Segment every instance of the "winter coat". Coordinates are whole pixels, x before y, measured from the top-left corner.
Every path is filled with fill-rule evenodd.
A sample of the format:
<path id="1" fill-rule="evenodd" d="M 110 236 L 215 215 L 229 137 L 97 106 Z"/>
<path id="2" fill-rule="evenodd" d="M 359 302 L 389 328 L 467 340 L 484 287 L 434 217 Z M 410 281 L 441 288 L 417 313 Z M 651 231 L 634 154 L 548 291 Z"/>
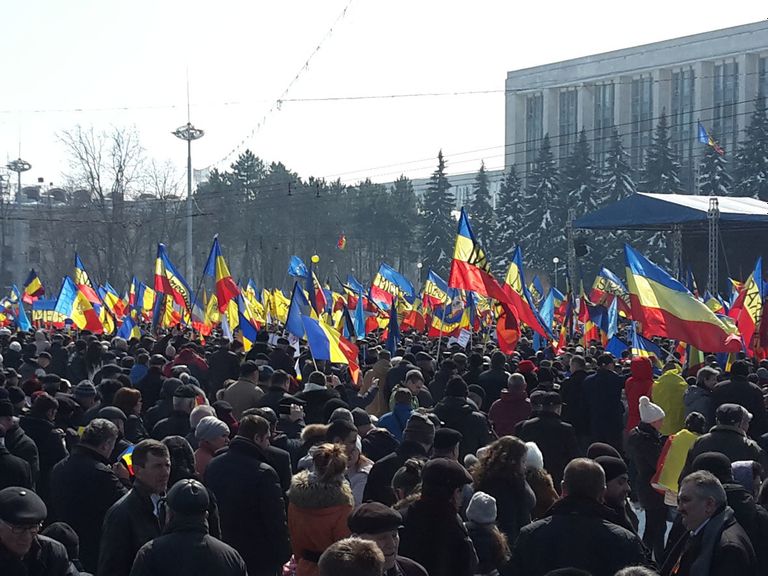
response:
<path id="1" fill-rule="evenodd" d="M 388 397 L 385 393 L 387 375 L 392 367 L 390 360 L 379 359 L 372 368 L 365 373 L 362 388 L 366 390 L 370 389 L 374 380 L 378 379 L 379 386 L 377 395 L 373 402 L 366 409 L 371 415 L 380 416 L 388 411 Z"/>
<path id="2" fill-rule="evenodd" d="M 280 405 L 282 400 L 286 397 L 292 400 L 293 403 L 298 403 L 293 397 L 280 386 L 270 386 L 265 393 L 260 399 L 257 404 L 258 407 L 270 407 L 276 414 L 280 414 Z"/>
<path id="3" fill-rule="evenodd" d="M 141 392 L 142 402 L 142 414 L 144 414 L 151 408 L 155 406 L 160 398 L 164 379 L 162 372 L 162 368 L 158 366 L 150 366 L 147 374 L 134 386 Z M 149 426 L 149 422 L 145 423 Z"/>
<path id="4" fill-rule="evenodd" d="M 36 445 L 39 453 L 39 475 L 36 482 L 36 493 L 49 505 L 50 474 L 54 466 L 68 455 L 65 443 L 65 436 L 63 431 L 54 427 L 53 423 L 46 419 L 27 415 L 21 417 L 19 424 Z"/>
<path id="5" fill-rule="evenodd" d="M 562 416 L 563 420 L 573 425 L 576 431 L 578 437 L 588 436 L 589 432 L 589 414 L 586 405 L 586 400 L 584 388 L 584 383 L 587 377 L 591 374 L 583 370 L 578 370 L 573 373 L 562 383 L 560 393 L 564 403 L 562 411 Z"/>
<path id="6" fill-rule="evenodd" d="M 140 416 L 132 414 L 127 417 L 124 428 L 125 430 L 124 435 L 125 439 L 134 444 L 150 437 L 149 433 L 148 433 Z"/>
<path id="7" fill-rule="evenodd" d="M 523 389 L 514 392 L 504 388 L 500 393 L 500 398 L 492 403 L 488 412 L 488 418 L 497 436 L 501 436 L 512 435 L 518 423 L 526 420 L 531 416 L 532 408 L 527 392 Z"/>
<path id="8" fill-rule="evenodd" d="M 427 452 L 422 445 L 411 441 L 403 441 L 394 452 L 376 462 L 370 471 L 364 492 L 364 501 L 375 501 L 390 506 L 395 505 L 396 497 L 391 485 L 392 480 L 397 471 L 403 466 L 406 460 L 413 457 L 425 460 L 427 459 Z"/>
<path id="9" fill-rule="evenodd" d="M 713 516 L 696 536 L 692 536 L 687 532 L 673 545 L 662 566 L 660 574 L 666 576 L 673 574 L 677 576 L 696 576 L 701 573 L 710 576 L 726 576 L 757 575 L 755 553 L 752 545 L 743 529 L 736 520 L 732 509 L 725 507 L 720 513 Z"/>
<path id="10" fill-rule="evenodd" d="M 490 409 L 493 403 L 501 398 L 503 390 L 507 388 L 508 382 L 511 374 L 502 368 L 500 369 L 489 369 L 479 374 L 478 383 L 485 391 L 485 396 L 481 410 L 487 413 Z"/>
<path id="11" fill-rule="evenodd" d="M 0 445 L 0 490 L 8 487 L 15 486 L 33 489 L 33 484 L 31 468 L 28 462 L 21 458 L 10 453 L 4 445 Z"/>
<path id="12" fill-rule="evenodd" d="M 347 479 L 350 485 L 354 498 L 354 503 L 355 507 L 359 506 L 364 503 L 364 491 L 373 463 L 366 462 L 357 470 L 348 471 L 347 475 Z"/>
<path id="13" fill-rule="evenodd" d="M 430 576 L 472 576 L 478 564 L 477 554 L 465 527 L 452 504 L 448 502 L 422 498 L 401 511 L 403 518 L 403 526 L 400 532 L 400 554 L 422 565 Z"/>
<path id="14" fill-rule="evenodd" d="M 646 509 L 658 509 L 664 507 L 664 497 L 652 487 L 651 482 L 657 471 L 657 466 L 666 438 L 650 424 L 642 422 L 629 433 L 627 441 L 627 449 L 629 456 L 637 471 L 637 477 L 634 484 L 640 504 Z"/>
<path id="15" fill-rule="evenodd" d="M 261 448 L 245 438 L 236 436 L 226 452 L 216 457 L 209 463 L 204 476 L 206 486 L 213 492 L 217 500 L 221 519 L 222 540 L 236 549 L 244 559 L 250 576 L 273 576 L 290 557 L 290 551 L 283 493 L 277 473 L 267 462 L 267 457 Z"/>
<path id="16" fill-rule="evenodd" d="M 275 370 L 281 369 L 291 375 L 295 376 L 295 365 L 296 363 L 292 355 L 288 353 L 284 350 L 278 347 L 273 350 L 269 355 L 269 365 Z M 294 349 L 289 347 L 289 350 L 293 353 Z"/>
<path id="17" fill-rule="evenodd" d="M 429 385 L 430 391 L 435 402 L 440 403 L 443 399 L 445 395 L 445 388 L 449 380 L 457 374 L 454 370 L 446 370 L 441 367 L 436 373 Z"/>
<path id="18" fill-rule="evenodd" d="M 590 438 L 592 442 L 606 442 L 618 450 L 622 449 L 623 416 L 624 408 L 621 398 L 624 387 L 624 379 L 614 372 L 607 369 L 599 369 L 584 380 L 583 387 L 586 407 L 589 419 Z"/>
<path id="19" fill-rule="evenodd" d="M 380 381 L 380 387 L 385 386 L 383 391 L 386 398 L 389 398 L 394 390 L 404 384 L 406 375 L 409 371 L 418 369 L 416 366 L 403 359 L 396 365 L 389 370 L 386 376 L 385 384 Z"/>
<path id="20" fill-rule="evenodd" d="M 468 453 L 475 454 L 478 449 L 488 444 L 492 439 L 487 417 L 477 410 L 475 406 L 464 398 L 452 396 L 444 397 L 434 408 L 434 412 L 446 427 L 459 431 L 463 436 L 459 446 L 459 456 L 461 460 Z"/>
<path id="21" fill-rule="evenodd" d="M 209 535 L 207 522 L 201 518 L 174 517 L 164 530 L 162 535 L 142 546 L 135 559 L 129 576 L 159 576 L 181 574 L 188 576 L 247 576 L 247 570 L 244 560 L 234 548 Z"/>
<path id="22" fill-rule="evenodd" d="M 25 432 L 20 426 L 16 425 L 5 432 L 5 445 L 10 453 L 25 460 L 30 466 L 32 476 L 33 484 L 37 482 L 40 468 L 39 453 L 38 449 L 35 443 Z"/>
<path id="23" fill-rule="evenodd" d="M 232 413 L 235 418 L 239 420 L 245 410 L 256 407 L 264 392 L 257 384 L 249 380 L 243 379 L 239 379 L 224 390 L 222 400 L 228 402 L 232 407 Z"/>
<path id="24" fill-rule="evenodd" d="M 536 443 L 543 455 L 544 461 L 544 467 L 552 476 L 554 484 L 559 487 L 565 467 L 571 460 L 579 455 L 577 440 L 574 427 L 567 423 L 563 422 L 558 414 L 551 412 L 541 411 L 533 418 L 518 424 L 515 434 L 523 441 Z"/>
<path id="25" fill-rule="evenodd" d="M 497 506 L 497 524 L 500 530 L 506 535 L 509 542 L 514 543 L 518 536 L 520 530 L 531 522 L 532 513 L 536 504 L 535 494 L 524 478 L 509 477 L 504 479 L 498 478 L 486 479 L 473 486 L 475 492 L 481 491 L 495 497 Z"/>
<path id="26" fill-rule="evenodd" d="M 768 431 L 768 419 L 761 388 L 750 382 L 744 376 L 732 376 L 731 380 L 724 381 L 716 385 L 712 393 L 712 408 L 715 412 L 720 405 L 727 403 L 739 404 L 748 410 L 753 416 L 750 424 L 748 433 L 751 438 L 756 439 Z"/>
<path id="27" fill-rule="evenodd" d="M 354 498 L 348 482 L 342 478 L 333 482 L 321 482 L 314 472 L 302 471 L 293 477 L 288 495 L 288 524 L 293 552 L 297 560 L 297 576 L 316 576 L 318 572 L 317 562 L 321 554 L 333 543 L 351 535 L 346 520 L 354 507 Z"/>
<path id="28" fill-rule="evenodd" d="M 581 569 L 594 576 L 613 576 L 618 570 L 628 566 L 648 564 L 643 545 L 638 536 L 608 520 L 614 513 L 596 501 L 571 497 L 566 497 L 553 505 L 548 516 L 522 529 L 513 549 L 511 564 L 512 573 L 521 576 L 541 576 L 553 570 L 568 567 Z"/>
<path id="29" fill-rule="evenodd" d="M 51 362 L 46 371 L 50 374 L 56 374 L 63 378 L 67 378 L 67 367 L 68 355 L 66 350 L 60 342 L 55 342 L 50 345 L 49 351 L 51 358 Z M 76 385 L 78 381 L 73 384 Z"/>
<path id="30" fill-rule="evenodd" d="M 179 436 L 184 437 L 190 432 L 191 428 L 189 417 L 189 413 L 181 411 L 172 411 L 167 418 L 165 418 L 156 423 L 152 429 L 152 439 L 161 440 L 169 436 Z"/>
<path id="31" fill-rule="evenodd" d="M 11 554 L 0 543 L 0 564 L 3 576 L 78 576 L 78 572 L 69 561 L 66 548 L 57 541 L 42 535 L 37 535 L 33 541 L 29 552 L 22 558 Z"/>
<path id="32" fill-rule="evenodd" d="M 402 441 L 403 433 L 409 418 L 413 410 L 411 404 L 396 404 L 392 411 L 381 416 L 378 422 L 379 426 L 387 430 L 396 438 L 398 442 Z"/>
<path id="33" fill-rule="evenodd" d="M 686 417 L 693 412 L 697 412 L 705 416 L 707 429 L 715 424 L 714 416 L 714 412 L 712 404 L 711 391 L 702 386 L 692 385 L 687 388 L 684 395 L 684 409 Z"/>
<path id="34" fill-rule="evenodd" d="M 92 449 L 82 444 L 75 447 L 68 457 L 56 465 L 52 473 L 51 496 L 52 506 L 49 510 L 48 520 L 65 522 L 73 528 L 80 538 L 80 559 L 86 571 L 95 573 L 98 567 L 99 547 L 102 526 L 108 510 L 129 491 L 111 469 L 108 460 Z"/>
<path id="35" fill-rule="evenodd" d="M 754 497 L 742 486 L 734 482 L 726 482 L 722 484 L 726 493 L 728 506 L 733 509 L 736 520 L 748 536 L 755 552 L 758 569 L 758 574 L 768 574 L 768 526 L 768 511 L 756 502 Z"/>
<path id="36" fill-rule="evenodd" d="M 727 456 L 731 462 L 750 460 L 760 463 L 764 470 L 768 469 L 768 460 L 765 453 L 756 442 L 747 437 L 737 426 L 716 425 L 707 433 L 698 438 L 689 451 L 680 478 L 681 479 L 691 472 L 693 462 L 698 455 L 710 451 L 719 452 Z"/>
<path id="37" fill-rule="evenodd" d="M 161 531 L 160 523 L 155 511 L 156 506 L 152 499 L 150 489 L 136 481 L 131 491 L 110 507 L 105 516 L 101 535 L 97 575 L 128 576 L 137 553 L 143 545 L 160 535 Z"/>
<path id="38" fill-rule="evenodd" d="M 209 363 L 208 378 L 210 390 L 212 394 L 221 389 L 225 381 L 229 379 L 236 379 L 239 377 L 240 363 L 240 358 L 236 353 L 231 351 L 226 348 L 221 348 L 209 356 Z"/>
<path id="39" fill-rule="evenodd" d="M 641 396 L 646 396 L 650 397 L 653 384 L 653 368 L 650 359 L 646 357 L 636 357 L 631 360 L 630 368 L 631 376 L 625 381 L 625 391 L 628 408 L 628 415 L 625 427 L 625 431 L 629 432 L 640 423 L 639 400 Z"/>
<path id="40" fill-rule="evenodd" d="M 341 397 L 336 390 L 325 388 L 322 389 L 303 391 L 296 394 L 295 396 L 306 403 L 304 407 L 305 413 L 305 424 L 326 424 L 325 412 L 324 409 L 327 402 L 332 399 Z"/>
<path id="41" fill-rule="evenodd" d="M 669 369 L 662 373 L 653 385 L 651 399 L 665 411 L 665 417 L 660 430 L 661 434 L 667 436 L 675 433 L 684 428 L 685 420 L 685 413 L 684 396 L 688 386 L 686 382 L 681 375 L 681 368 L 675 367 Z"/>

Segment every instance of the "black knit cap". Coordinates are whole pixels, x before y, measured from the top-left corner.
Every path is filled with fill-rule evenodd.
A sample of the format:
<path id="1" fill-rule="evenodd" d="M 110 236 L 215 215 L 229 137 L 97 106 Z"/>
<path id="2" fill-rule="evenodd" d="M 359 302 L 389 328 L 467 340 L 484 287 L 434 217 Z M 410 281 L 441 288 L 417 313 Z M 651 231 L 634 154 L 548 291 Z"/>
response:
<path id="1" fill-rule="evenodd" d="M 628 474 L 628 468 L 625 462 L 620 458 L 609 456 L 598 456 L 594 461 L 602 467 L 605 474 L 606 482 L 610 482 L 611 480 L 615 479 L 624 474 Z"/>
<path id="2" fill-rule="evenodd" d="M 697 456 L 692 463 L 692 471 L 699 471 L 704 470 L 710 472 L 721 482 L 733 482 L 733 477 L 730 459 L 722 453 L 718 452 L 704 452 Z"/>
<path id="3" fill-rule="evenodd" d="M 348 518 L 348 527 L 353 534 L 376 534 L 393 531 L 399 529 L 402 525 L 403 520 L 401 514 L 395 510 L 381 503 L 375 502 L 361 504 Z"/>
<path id="4" fill-rule="evenodd" d="M 441 428 L 436 430 L 432 449 L 440 451 L 447 451 L 457 446 L 463 438 L 463 435 L 457 430 L 449 428 Z"/>

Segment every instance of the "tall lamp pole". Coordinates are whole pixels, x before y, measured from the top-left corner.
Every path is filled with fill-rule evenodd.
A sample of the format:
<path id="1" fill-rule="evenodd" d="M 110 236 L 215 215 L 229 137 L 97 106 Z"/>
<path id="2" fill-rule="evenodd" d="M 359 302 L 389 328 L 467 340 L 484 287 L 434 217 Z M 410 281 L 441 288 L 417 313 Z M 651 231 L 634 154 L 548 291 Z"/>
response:
<path id="1" fill-rule="evenodd" d="M 557 288 L 558 282 L 558 267 L 560 260 L 558 257 L 553 257 L 552 261 L 554 265 L 554 287 Z"/>
<path id="2" fill-rule="evenodd" d="M 203 137 L 204 133 L 202 129 L 195 128 L 189 121 L 187 124 L 176 129 L 172 134 L 178 138 L 187 142 L 187 187 L 186 214 L 187 220 L 185 253 L 186 259 L 186 280 L 189 285 L 194 285 L 194 280 L 193 276 L 194 270 L 193 262 L 192 223 L 193 206 L 192 201 L 192 178 L 191 145 L 192 141 Z"/>
<path id="3" fill-rule="evenodd" d="M 15 221 L 13 227 L 13 241 L 15 252 L 13 260 L 16 265 L 16 269 L 14 275 L 16 281 L 21 281 L 24 273 L 25 258 L 23 256 L 28 253 L 28 246 L 24 238 L 24 232 L 23 227 L 26 223 L 21 221 Z M 17 173 L 17 188 L 16 203 L 21 205 L 22 199 L 22 195 L 21 176 L 23 172 L 29 171 L 32 167 L 30 163 L 20 158 L 19 158 L 8 163 L 7 168 L 11 171 Z M 3 231 L 3 238 L 6 232 Z M 14 279 L 9 279 L 10 283 Z"/>

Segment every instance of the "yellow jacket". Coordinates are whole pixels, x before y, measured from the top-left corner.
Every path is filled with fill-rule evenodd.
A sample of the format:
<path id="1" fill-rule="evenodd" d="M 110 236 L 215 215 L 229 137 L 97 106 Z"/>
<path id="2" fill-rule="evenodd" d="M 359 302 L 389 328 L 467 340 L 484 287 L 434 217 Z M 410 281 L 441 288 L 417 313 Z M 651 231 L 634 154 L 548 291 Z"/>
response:
<path id="1" fill-rule="evenodd" d="M 681 375 L 681 369 L 677 367 L 663 372 L 652 386 L 652 401 L 663 409 L 665 413 L 664 421 L 660 430 L 661 434 L 666 436 L 676 433 L 684 428 L 685 416 L 684 395 L 688 385 Z"/>

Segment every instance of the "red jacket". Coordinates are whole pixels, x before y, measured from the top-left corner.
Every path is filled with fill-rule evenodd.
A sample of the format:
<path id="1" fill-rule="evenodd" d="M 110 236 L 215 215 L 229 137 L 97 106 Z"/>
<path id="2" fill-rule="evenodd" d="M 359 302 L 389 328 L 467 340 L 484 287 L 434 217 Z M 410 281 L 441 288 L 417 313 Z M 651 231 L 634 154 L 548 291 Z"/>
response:
<path id="1" fill-rule="evenodd" d="M 640 422 L 639 403 L 640 396 L 651 396 L 651 391 L 653 384 L 653 368 L 650 359 L 646 357 L 636 357 L 631 360 L 631 376 L 625 381 L 625 392 L 628 404 L 628 416 L 625 430 L 628 432 L 637 426 Z"/>
<path id="2" fill-rule="evenodd" d="M 492 424 L 494 430 L 499 437 L 507 435 L 513 435 L 515 427 L 519 422 L 527 420 L 531 416 L 532 408 L 527 393 L 524 389 L 518 392 L 511 392 L 507 389 L 502 389 L 500 399 L 495 401 L 491 406 L 488 413 L 488 417 Z"/>

